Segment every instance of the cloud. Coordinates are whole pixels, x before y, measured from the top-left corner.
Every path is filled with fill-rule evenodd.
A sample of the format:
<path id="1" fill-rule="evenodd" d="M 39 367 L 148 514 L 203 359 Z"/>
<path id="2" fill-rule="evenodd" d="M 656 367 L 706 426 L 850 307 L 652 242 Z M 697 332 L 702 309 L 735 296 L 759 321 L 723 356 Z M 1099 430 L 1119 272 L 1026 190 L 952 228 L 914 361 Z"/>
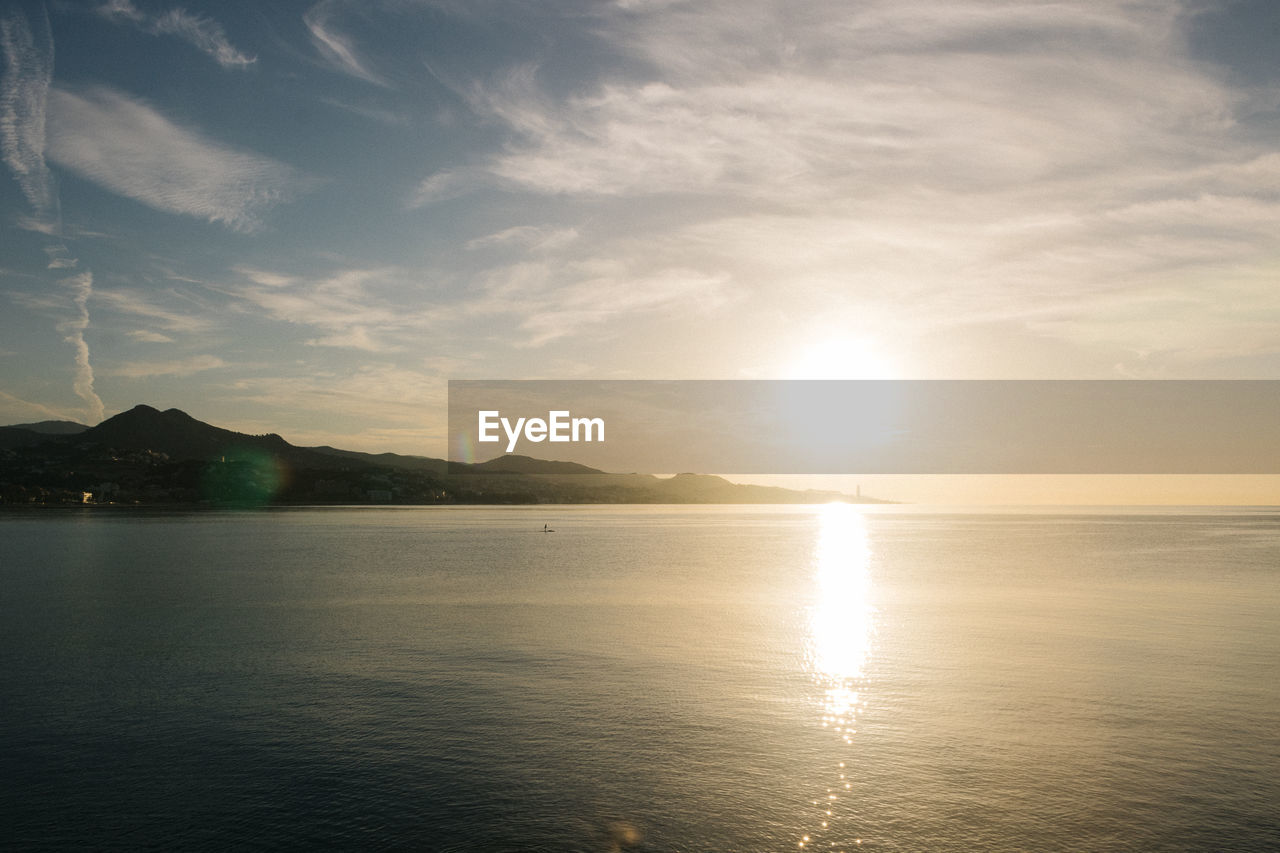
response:
<path id="1" fill-rule="evenodd" d="M 90 351 L 83 335 L 89 324 L 88 301 L 92 293 L 92 275 L 87 271 L 59 282 L 70 291 L 75 309 L 75 314 L 57 325 L 57 330 L 65 335 L 64 339 L 74 347 L 76 368 L 73 390 L 86 406 L 86 413 L 90 423 L 97 423 L 104 418 L 104 406 L 94 389 L 94 372 L 90 360 Z"/>
<path id="2" fill-rule="evenodd" d="M 144 343 L 173 343 L 174 339 L 167 335 L 149 330 L 132 330 L 127 333 L 129 337 L 136 341 Z"/>
<path id="3" fill-rule="evenodd" d="M 477 112 L 503 121 L 513 134 L 506 149 L 486 163 L 487 173 L 505 184 L 538 193 L 606 196 L 702 193 L 806 205 L 911 182 L 947 191 L 985 190 L 1051 179 L 1066 172 L 1134 162 L 1170 162 L 1188 153 L 1209 154 L 1229 119 L 1232 97 L 1209 77 L 1169 57 L 1174 56 L 1176 7 L 1162 14 L 1154 7 L 1095 11 L 1088 5 L 1053 4 L 991 13 L 986 4 L 803 4 L 793 17 L 772 4 L 752 3 L 735 15 L 723 4 L 692 4 L 647 15 L 628 15 L 609 32 L 615 47 L 652 65 L 651 80 L 610 79 L 565 98 L 552 96 L 529 65 L 515 69 L 496 84 L 476 89 L 470 101 Z M 779 32 L 774 19 L 797 19 Z"/>
<path id="4" fill-rule="evenodd" d="M 95 302 L 101 307 L 113 312 L 136 318 L 141 318 L 168 331 L 183 334 L 203 333 L 209 330 L 211 313 L 207 306 L 197 306 L 197 311 L 172 309 L 156 303 L 155 295 L 128 288 L 115 288 L 107 290 L 99 288 L 94 294 Z M 150 330 L 138 330 L 130 333 L 135 339 L 154 342 L 171 342 L 170 337 Z"/>
<path id="5" fill-rule="evenodd" d="M 44 247 L 44 252 L 48 258 L 47 269 L 71 269 L 76 267 L 79 263 L 78 259 L 70 256 L 69 251 L 66 246 L 59 243 L 50 245 Z"/>
<path id="6" fill-rule="evenodd" d="M 239 266 L 234 272 L 248 281 L 230 283 L 218 289 L 254 312 L 291 325 L 317 330 L 320 335 L 307 341 L 308 345 L 362 350 L 368 352 L 387 352 L 401 349 L 405 338 L 420 334 L 428 322 L 424 313 L 407 310 L 389 299 L 389 293 L 400 290 L 408 275 L 398 268 L 351 268 L 334 270 L 325 275 L 306 277 Z"/>
<path id="7" fill-rule="evenodd" d="M 20 422 L 28 422 L 38 420 L 74 420 L 82 415 L 78 412 L 71 412 L 22 399 L 5 391 L 0 390 L 0 411 L 4 412 L 3 417 L 7 423 Z"/>
<path id="8" fill-rule="evenodd" d="M 128 20 L 137 23 L 147 20 L 147 16 L 143 13 L 129 0 L 109 0 L 96 8 L 98 14 L 104 17 Z"/>
<path id="9" fill-rule="evenodd" d="M 112 20 L 129 22 L 151 35 L 171 35 L 188 42 L 212 58 L 223 68 L 244 70 L 256 62 L 256 57 L 247 56 L 231 45 L 222 26 L 214 20 L 176 8 L 155 16 L 151 16 L 141 11 L 128 0 L 112 0 L 97 7 L 98 14 Z"/>
<path id="10" fill-rule="evenodd" d="M 224 68 L 244 68 L 256 62 L 256 57 L 250 57 L 240 52 L 230 45 L 220 24 L 210 19 L 190 14 L 180 9 L 173 9 L 156 19 L 153 25 L 156 32 L 175 35 L 189 42 L 213 58 Z"/>
<path id="11" fill-rule="evenodd" d="M 556 339 L 583 332 L 621 318 L 632 318 L 647 313 L 683 312 L 708 313 L 723 304 L 728 298 L 726 275 L 710 275 L 696 270 L 664 269 L 643 278 L 602 269 L 599 274 L 556 289 L 548 298 L 531 300 L 523 306 L 520 326 L 529 334 L 528 345 L 539 346 Z"/>
<path id="12" fill-rule="evenodd" d="M 409 117 L 403 113 L 362 104 L 351 103 L 334 98 L 322 97 L 321 102 L 347 112 L 385 124 L 393 126 L 407 126 L 410 122 Z"/>
<path id="13" fill-rule="evenodd" d="M 382 352 L 392 348 L 385 343 L 375 339 L 369 328 L 362 326 L 353 326 L 342 331 L 307 340 L 306 345 L 314 346 L 361 350 L 368 352 Z"/>
<path id="14" fill-rule="evenodd" d="M 302 181 L 291 168 L 272 159 L 203 138 L 194 131 L 175 124 L 147 105 L 107 87 L 93 87 L 80 93 L 54 88 L 50 96 L 49 127 L 49 156 L 53 161 L 106 188 L 161 211 L 193 216 L 246 231 L 258 228 L 263 211 L 291 197 Z"/>
<path id="15" fill-rule="evenodd" d="M 458 169 L 438 172 L 420 181 L 408 200 L 406 206 L 412 209 L 464 196 L 488 180 L 482 172 L 470 170 Z"/>
<path id="16" fill-rule="evenodd" d="M 556 228 L 528 225 L 523 225 L 510 228 L 468 241 L 465 246 L 468 250 L 472 250 L 496 246 L 513 246 L 536 250 L 550 250 L 562 248 L 578 239 L 580 233 L 574 228 Z"/>
<path id="17" fill-rule="evenodd" d="M 1132 3 L 875 0 L 857 3 L 708 0 L 696 3 L 619 4 L 595 6 L 588 25 L 618 59 L 566 86 L 563 70 L 522 63 L 460 90 L 477 116 L 506 131 L 497 150 L 436 172 L 420 184 L 415 202 L 423 206 L 473 190 L 497 188 L 565 210 L 607 211 L 647 254 L 623 247 L 627 271 L 606 281 L 652 281 L 670 269 L 691 285 L 676 294 L 743 294 L 739 319 L 824 315 L 925 339 L 932 330 L 1003 323 L 1017 332 L 983 347 L 1019 347 L 1018 335 L 1061 340 L 1084 351 L 1130 343 L 1152 353 L 1200 350 L 1208 360 L 1243 347 L 1256 354 L 1280 351 L 1275 300 L 1262 289 L 1231 284 L 1272 274 L 1277 243 L 1271 223 L 1280 221 L 1280 162 L 1270 129 L 1252 114 L 1260 98 L 1189 52 L 1192 5 L 1141 0 Z M 538 341 L 608 322 L 587 289 L 552 294 L 530 305 L 522 328 Z M 1142 294 L 1143 306 L 1122 324 L 1108 321 L 1116 293 Z M 475 237 L 468 248 L 517 245 L 524 232 Z M 1240 301 L 1197 320 L 1207 300 L 1227 291 Z M 661 312 L 618 288 L 631 313 Z"/>
<path id="18" fill-rule="evenodd" d="M 333 67 L 343 73 L 382 87 L 390 87 L 387 80 L 370 70 L 359 56 L 349 37 L 338 29 L 336 21 L 345 5 L 337 0 L 322 0 L 304 12 L 303 21 L 311 36 L 313 43 L 323 58 Z"/>
<path id="19" fill-rule="evenodd" d="M 493 268 L 485 274 L 479 294 L 433 312 L 438 326 L 460 328 L 468 321 L 480 320 L 490 330 L 496 329 L 495 318 L 508 318 L 516 325 L 503 339 L 517 346 L 540 346 L 572 335 L 609 334 L 620 320 L 632 321 L 644 316 L 708 315 L 733 299 L 727 274 L 674 267 L 645 270 L 647 258 L 591 257 L 577 260 L 524 262 Z"/>
<path id="20" fill-rule="evenodd" d="M 144 379 L 165 376 L 174 376 L 183 377 L 210 370 L 227 367 L 228 363 L 220 357 L 205 354 L 182 359 L 163 361 L 137 361 L 124 363 L 107 371 L 110 375 L 135 379 Z"/>
<path id="21" fill-rule="evenodd" d="M 434 419 L 432 414 L 447 410 L 447 383 L 439 377 L 386 362 L 362 361 L 356 368 L 309 368 L 297 375 L 243 376 L 216 388 L 228 403 L 253 403 L 297 418 L 304 428 L 282 430 L 279 417 L 268 421 L 274 431 L 281 431 L 289 440 L 299 443 L 332 443 L 349 448 L 382 452 L 390 448 L 405 452 L 443 456 L 443 430 L 423 436 L 439 440 L 436 446 L 409 441 Z M 343 444 L 338 436 L 349 435 L 345 414 L 359 413 L 356 427 L 363 440 Z M 379 428 L 370 430 L 362 424 L 379 423 Z"/>
<path id="22" fill-rule="evenodd" d="M 4 67 L 0 77 L 0 148 L 4 159 L 32 208 L 32 215 L 21 220 L 20 226 L 52 236 L 59 231 L 59 203 L 55 181 L 47 166 L 45 152 L 47 103 L 53 71 L 53 43 L 47 17 L 41 16 L 34 30 L 22 11 L 15 5 L 0 17 L 0 51 L 4 56 Z"/>

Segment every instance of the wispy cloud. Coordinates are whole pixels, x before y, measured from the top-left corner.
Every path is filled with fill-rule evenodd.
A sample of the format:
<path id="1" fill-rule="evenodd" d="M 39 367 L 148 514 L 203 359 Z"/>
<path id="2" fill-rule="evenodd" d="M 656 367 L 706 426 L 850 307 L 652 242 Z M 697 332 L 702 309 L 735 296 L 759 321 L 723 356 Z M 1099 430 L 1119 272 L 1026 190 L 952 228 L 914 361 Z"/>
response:
<path id="1" fill-rule="evenodd" d="M 468 241 L 465 248 L 472 250 L 496 246 L 508 246 L 536 250 L 550 250 L 563 248 L 578 239 L 579 233 L 576 228 L 557 228 L 529 225 L 513 227 Z"/>
<path id="2" fill-rule="evenodd" d="M 532 66 L 517 67 L 495 84 L 475 89 L 470 101 L 478 111 L 503 121 L 514 132 L 510 146 L 486 165 L 490 175 L 535 192 L 608 195 L 705 193 L 809 204 L 910 181 L 944 190 L 992 189 L 1054 178 L 1070 170 L 1139 162 L 1172 162 L 1180 155 L 1207 153 L 1229 123 L 1231 95 L 1210 77 L 1179 61 L 1176 4 L 1037 4 L 994 11 L 985 3 L 804 3 L 792 10 L 768 2 L 683 4 L 609 18 L 606 30 L 616 49 L 645 62 L 654 70 L 650 80 L 614 79 L 569 97 L 553 97 Z"/>
<path id="3" fill-rule="evenodd" d="M 186 358 L 161 361 L 136 361 L 123 363 L 107 371 L 110 375 L 134 379 L 144 379 L 165 376 L 188 376 L 201 372 L 225 367 L 229 364 L 220 357 L 206 354 Z"/>
<path id="4" fill-rule="evenodd" d="M 150 330 L 132 330 L 127 333 L 130 338 L 136 341 L 144 343 L 173 343 L 174 339 L 167 335 Z"/>
<path id="5" fill-rule="evenodd" d="M 85 410 L 90 423 L 97 423 L 104 418 L 104 406 L 94 389 L 94 372 L 90 360 L 90 352 L 84 334 L 89 324 L 88 301 L 92 293 L 92 275 L 88 271 L 63 280 L 60 283 L 70 291 L 75 313 L 57 325 L 57 330 L 65 335 L 65 340 L 74 346 L 76 369 L 73 390 L 86 406 Z"/>
<path id="6" fill-rule="evenodd" d="M 112 0 L 97 7 L 98 14 L 111 20 L 127 22 L 152 35 L 171 35 L 188 42 L 213 59 L 223 68 L 244 69 L 256 63 L 256 57 L 248 56 L 231 45 L 222 25 L 213 19 L 188 12 L 181 8 L 175 8 L 158 15 L 150 15 L 137 8 L 130 0 Z"/>
<path id="7" fill-rule="evenodd" d="M 45 420 L 75 420 L 83 415 L 79 412 L 73 412 L 26 400 L 4 391 L 0 390 L 0 411 L 4 412 L 3 417 L 6 424 L 22 421 Z"/>
<path id="8" fill-rule="evenodd" d="M 481 187 L 631 212 L 654 251 L 627 274 L 648 281 L 666 267 L 706 290 L 750 292 L 753 310 L 898 322 L 923 337 L 929 329 L 1004 322 L 1033 337 L 1058 338 L 1082 349 L 1118 346 L 1193 351 L 1173 326 L 1196 327 L 1205 294 L 1230 289 L 1241 300 L 1194 338 L 1207 359 L 1243 343 L 1255 352 L 1280 352 L 1276 301 L 1262 290 L 1229 283 L 1273 268 L 1276 240 L 1269 223 L 1280 221 L 1280 164 L 1270 136 L 1242 123 L 1256 99 L 1187 51 L 1190 4 L 1165 2 L 1095 3 L 1078 0 L 995 5 L 975 0 L 873 0 L 864 3 L 709 0 L 700 3 L 604 4 L 591 11 L 591 29 L 625 61 L 572 89 L 531 63 L 518 65 L 463 91 L 476 114 L 507 129 L 506 143 L 495 153 L 426 177 L 413 201 L 422 206 Z M 588 287 L 531 307 L 523 326 L 535 339 L 602 320 Z M 1149 323 L 1109 321 L 1117 292 L 1142 292 Z M 654 310 L 622 288 L 619 296 L 632 312 Z M 473 239 L 473 246 L 499 245 L 492 235 Z M 1232 326 L 1257 329 L 1232 341 Z"/>
<path id="9" fill-rule="evenodd" d="M 54 237 L 61 235 L 60 207 L 56 183 L 46 161 L 48 109 L 53 71 L 54 47 L 47 16 L 42 13 L 34 28 L 22 11 L 14 6 L 0 17 L 0 44 L 6 60 L 0 79 L 0 151 L 32 208 L 32 214 L 19 222 L 20 226 Z M 89 324 L 88 301 L 92 293 L 92 275 L 88 270 L 59 282 L 70 297 L 71 315 L 66 315 L 65 300 L 55 293 L 32 298 L 63 317 L 55 327 L 75 349 L 74 393 L 84 402 L 90 423 L 102 420 L 105 406 L 94 390 L 94 374 L 84 334 Z M 46 246 L 47 268 L 60 271 L 76 268 L 78 261 L 60 241 Z"/>
<path id="10" fill-rule="evenodd" d="M 62 231 L 58 189 L 45 159 L 47 114 L 54 63 L 54 44 L 46 15 L 37 20 L 35 31 L 21 9 L 11 8 L 0 19 L 0 47 L 4 48 L 5 66 L 0 81 L 0 148 L 33 212 L 18 222 L 23 227 L 55 237 Z M 76 369 L 71 388 L 82 401 L 90 424 L 102 420 L 102 400 L 93 389 L 93 369 L 84 332 L 88 327 L 88 301 L 93 291 L 93 275 L 88 270 L 58 282 L 68 291 L 73 314 L 65 315 L 65 306 L 57 294 L 44 297 L 55 312 L 64 316 L 55 327 L 76 353 Z M 79 262 L 60 241 L 45 247 L 49 270 L 75 269 Z"/>
<path id="11" fill-rule="evenodd" d="M 68 269 L 75 268 L 79 262 L 77 258 L 70 256 L 69 251 L 65 245 L 59 243 L 49 245 L 44 248 L 44 252 L 48 258 L 47 269 Z"/>
<path id="12" fill-rule="evenodd" d="M 475 169 L 447 169 L 428 176 L 419 182 L 407 199 L 406 206 L 413 209 L 464 196 L 483 184 L 493 182 L 486 171 Z"/>
<path id="13" fill-rule="evenodd" d="M 346 112 L 392 126 L 408 126 L 409 118 L 406 114 L 387 109 L 382 109 L 366 104 L 352 103 L 329 97 L 321 97 L 321 102 Z"/>
<path id="14" fill-rule="evenodd" d="M 333 444 L 345 448 L 381 452 L 393 447 L 396 451 L 443 457 L 445 444 L 443 424 L 431 416 L 447 408 L 447 384 L 436 375 L 386 362 L 364 361 L 357 367 L 346 369 L 311 367 L 296 375 L 246 376 L 215 387 L 217 395 L 229 405 L 252 404 L 274 414 L 260 423 L 236 423 L 237 428 L 251 432 L 277 431 L 296 444 Z M 347 418 L 349 413 L 359 413 L 357 418 Z"/>
<path id="15" fill-rule="evenodd" d="M 52 235 L 58 233 L 60 216 L 56 186 L 45 159 L 47 101 L 53 73 L 53 43 L 47 17 L 41 16 L 33 25 L 16 5 L 0 15 L 0 51 L 4 57 L 4 67 L 0 77 L 0 147 L 4 159 L 32 208 L 32 215 L 22 223 L 29 229 Z"/>
<path id="16" fill-rule="evenodd" d="M 319 53 L 333 67 L 343 73 L 382 87 L 390 87 L 389 82 L 380 75 L 372 71 L 358 53 L 351 39 L 339 28 L 337 19 L 347 5 L 339 0 L 321 0 L 304 13 L 303 20 Z"/>
<path id="17" fill-rule="evenodd" d="M 496 234 L 492 243 L 536 251 L 538 259 L 502 264 L 477 274 L 472 290 L 407 307 L 403 301 L 408 294 L 422 295 L 422 271 L 399 268 L 338 268 L 324 274 L 298 275 L 247 267 L 236 268 L 237 279 L 215 286 L 233 300 L 232 307 L 315 333 L 304 344 L 374 353 L 403 353 L 455 345 L 472 334 L 503 341 L 503 347 L 539 346 L 576 334 L 609 335 L 621 321 L 638 317 L 709 315 L 734 298 L 725 275 L 672 266 L 649 270 L 635 258 L 563 257 L 550 249 L 536 250 L 540 243 L 573 246 L 572 234 L 550 229 L 512 229 Z"/>
<path id="18" fill-rule="evenodd" d="M 676 267 L 647 268 L 643 258 L 589 257 L 577 260 L 555 259 L 524 261 L 491 269 L 483 276 L 479 292 L 452 305 L 435 310 L 436 324 L 456 326 L 472 319 L 492 324 L 496 317 L 512 324 L 510 333 L 503 335 L 511 345 L 537 347 L 569 336 L 606 336 L 616 332 L 620 323 L 655 316 L 709 316 L 733 299 L 728 275 Z"/>
<path id="19" fill-rule="evenodd" d="M 162 304 L 157 299 L 156 294 L 144 292 L 138 289 L 114 287 L 109 289 L 99 288 L 94 294 L 95 301 L 100 307 L 117 314 L 122 314 L 136 320 L 141 319 L 168 332 L 185 335 L 207 332 L 211 325 L 212 313 L 207 306 L 191 306 L 186 310 L 177 310 Z M 170 337 L 152 329 L 130 331 L 131 336 L 138 340 L 153 342 L 172 342 Z"/>
<path id="20" fill-rule="evenodd" d="M 556 288 L 550 294 L 519 302 L 520 327 L 528 333 L 528 345 L 538 346 L 556 339 L 597 329 L 606 335 L 611 322 L 651 313 L 682 312 L 709 314 L 729 299 L 728 276 L 712 275 L 696 270 L 666 269 L 641 277 L 606 268 L 569 285 Z"/>
<path id="21" fill-rule="evenodd" d="M 337 269 L 326 275 L 306 277 L 240 266 L 235 272 L 243 279 L 218 288 L 239 303 L 280 322 L 317 331 L 319 335 L 306 341 L 309 345 L 361 350 L 368 352 L 387 352 L 402 349 L 404 336 L 421 332 L 427 321 L 424 312 L 408 311 L 379 293 L 398 289 L 406 277 L 405 271 L 393 268 L 355 268 Z"/>
<path id="22" fill-rule="evenodd" d="M 291 197 L 303 179 L 288 166 L 277 161 L 204 138 L 196 131 L 177 125 L 143 102 L 103 86 L 79 92 L 57 89 L 51 90 L 49 118 L 49 156 L 57 163 L 109 189 L 162 211 L 188 215 L 223 223 L 240 231 L 258 228 L 263 211 Z"/>

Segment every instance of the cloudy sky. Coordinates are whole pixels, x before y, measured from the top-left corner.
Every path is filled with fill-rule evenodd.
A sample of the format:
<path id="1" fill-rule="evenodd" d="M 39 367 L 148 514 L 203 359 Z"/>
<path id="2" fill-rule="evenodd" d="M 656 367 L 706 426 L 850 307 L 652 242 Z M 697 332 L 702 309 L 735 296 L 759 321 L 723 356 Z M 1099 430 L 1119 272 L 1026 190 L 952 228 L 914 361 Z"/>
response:
<path id="1" fill-rule="evenodd" d="M 249 432 L 277 431 L 295 443 L 442 455 L 447 378 L 1280 378 L 1280 5 L 1268 0 L 778 0 L 327 0 L 300 2 L 51 1 L 0 5 L 0 247 L 0 424 L 59 417 L 90 423 L 143 402 Z"/>

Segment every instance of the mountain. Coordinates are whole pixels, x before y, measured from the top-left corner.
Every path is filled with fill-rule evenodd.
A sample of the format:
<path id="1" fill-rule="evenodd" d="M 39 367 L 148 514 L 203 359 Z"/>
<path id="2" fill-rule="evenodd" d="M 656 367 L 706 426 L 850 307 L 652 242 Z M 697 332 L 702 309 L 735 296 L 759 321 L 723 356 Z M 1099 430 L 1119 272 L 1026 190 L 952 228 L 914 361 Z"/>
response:
<path id="1" fill-rule="evenodd" d="M 239 452 L 254 450 L 285 454 L 297 449 L 275 434 L 252 436 L 227 430 L 204 423 L 177 409 L 161 411 L 146 405 L 139 405 L 77 435 L 73 441 L 79 445 L 93 444 L 120 450 L 146 450 L 165 454 L 174 459 L 197 459 L 208 460 Z"/>
<path id="2" fill-rule="evenodd" d="M 575 475 L 584 474 L 601 474 L 605 472 L 578 463 L 543 460 L 521 455 L 509 454 L 480 463 L 476 463 L 466 466 L 474 473 L 509 474 Z"/>
<path id="3" fill-rule="evenodd" d="M 37 432 L 30 429 L 18 426 L 10 426 L 8 427 L 0 427 L 0 449 L 14 449 L 39 444 L 49 440 L 50 436 L 46 434 Z"/>
<path id="4" fill-rule="evenodd" d="M 369 454 L 329 447 L 298 447 L 276 434 L 250 435 L 206 424 L 179 410 L 138 405 L 91 428 L 65 421 L 0 427 L 0 503 L 80 503 L 84 502 L 243 505 L 339 503 L 480 503 L 797 503 L 849 499 L 841 494 L 736 484 L 712 475 L 682 474 L 667 479 L 644 474 L 613 474 L 575 463 L 508 455 L 477 464 L 449 463 L 444 460 L 396 454 Z"/>
<path id="5" fill-rule="evenodd" d="M 13 449 L 40 444 L 53 438 L 80 434 L 88 430 L 88 426 L 70 421 L 51 420 L 46 421 L 0 427 L 0 449 Z"/>
<path id="6" fill-rule="evenodd" d="M 388 452 L 376 454 L 338 449 L 325 445 L 305 449 L 314 452 L 357 462 L 364 462 L 369 464 L 411 471 L 444 475 L 450 464 L 444 460 L 427 457 L 398 454 Z"/>
<path id="7" fill-rule="evenodd" d="M 9 429 L 24 429 L 33 432 L 46 435 L 71 435 L 81 433 L 91 428 L 75 421 L 55 420 L 48 420 L 34 423 L 12 425 Z"/>

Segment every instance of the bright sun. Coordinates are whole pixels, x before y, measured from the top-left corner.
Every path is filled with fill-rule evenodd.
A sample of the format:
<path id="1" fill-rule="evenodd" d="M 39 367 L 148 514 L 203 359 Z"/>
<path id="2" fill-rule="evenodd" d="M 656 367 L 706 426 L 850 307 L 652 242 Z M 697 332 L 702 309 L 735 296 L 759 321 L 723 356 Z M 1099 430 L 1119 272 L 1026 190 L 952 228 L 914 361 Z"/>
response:
<path id="1" fill-rule="evenodd" d="M 827 338 L 802 348 L 792 360 L 784 371 L 784 377 L 790 379 L 855 380 L 870 379 L 895 379 L 898 375 L 892 363 L 868 340 L 854 338 Z"/>

